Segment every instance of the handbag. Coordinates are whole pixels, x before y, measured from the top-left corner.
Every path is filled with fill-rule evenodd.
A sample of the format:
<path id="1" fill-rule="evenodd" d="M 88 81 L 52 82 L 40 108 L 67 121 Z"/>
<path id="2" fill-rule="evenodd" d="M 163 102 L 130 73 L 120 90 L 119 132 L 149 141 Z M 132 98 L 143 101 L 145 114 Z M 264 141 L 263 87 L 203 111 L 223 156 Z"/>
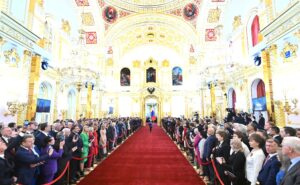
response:
<path id="1" fill-rule="evenodd" d="M 231 172 L 227 171 L 224 171 L 224 174 L 228 176 L 231 181 L 235 181 L 236 177 L 236 175 Z"/>

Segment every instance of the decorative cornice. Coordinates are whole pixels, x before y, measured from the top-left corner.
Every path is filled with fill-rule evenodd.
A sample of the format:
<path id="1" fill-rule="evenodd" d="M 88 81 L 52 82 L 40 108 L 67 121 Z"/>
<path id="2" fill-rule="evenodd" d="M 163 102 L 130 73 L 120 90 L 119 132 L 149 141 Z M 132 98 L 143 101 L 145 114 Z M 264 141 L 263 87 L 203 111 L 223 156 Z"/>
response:
<path id="1" fill-rule="evenodd" d="M 261 32 L 264 36 L 266 45 L 268 45 L 277 40 L 281 38 L 282 36 L 287 34 L 298 28 L 300 24 L 300 1 L 298 0 L 297 0 L 284 12 L 280 15 L 272 22 L 262 29 Z"/>
<path id="2" fill-rule="evenodd" d="M 35 34 L 25 27 L 19 23 L 11 17 L 5 13 L 1 11 L 0 14 L 0 35 L 21 45 L 27 48 L 33 49 L 34 46 L 37 41 L 41 39 Z"/>

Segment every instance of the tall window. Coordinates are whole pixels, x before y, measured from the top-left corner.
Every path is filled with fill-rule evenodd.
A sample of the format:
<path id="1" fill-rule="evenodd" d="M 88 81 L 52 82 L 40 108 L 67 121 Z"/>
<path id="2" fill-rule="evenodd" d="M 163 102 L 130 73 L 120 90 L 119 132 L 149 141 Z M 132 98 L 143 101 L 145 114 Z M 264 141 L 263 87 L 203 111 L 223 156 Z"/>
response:
<path id="1" fill-rule="evenodd" d="M 146 80 L 147 84 L 149 82 L 156 82 L 156 70 L 153 68 L 151 67 L 147 69 L 146 74 Z"/>
<path id="2" fill-rule="evenodd" d="M 260 18 L 256 15 L 253 20 L 251 26 L 251 30 L 252 42 L 252 46 L 255 46 L 258 42 L 258 35 L 260 31 L 259 19 Z"/>
<path id="3" fill-rule="evenodd" d="M 173 86 L 182 85 L 183 78 L 182 75 L 182 69 L 179 67 L 174 67 L 172 71 L 172 82 Z"/>
<path id="4" fill-rule="evenodd" d="M 130 70 L 127 68 L 123 68 L 120 73 L 120 85 L 123 86 L 130 86 Z"/>

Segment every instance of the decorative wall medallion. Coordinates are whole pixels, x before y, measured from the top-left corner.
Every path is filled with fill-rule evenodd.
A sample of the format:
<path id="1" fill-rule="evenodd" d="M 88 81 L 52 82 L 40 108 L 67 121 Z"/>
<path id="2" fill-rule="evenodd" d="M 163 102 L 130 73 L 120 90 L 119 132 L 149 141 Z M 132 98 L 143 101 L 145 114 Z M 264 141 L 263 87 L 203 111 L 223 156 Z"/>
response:
<path id="1" fill-rule="evenodd" d="M 147 90 L 150 94 L 153 94 L 155 90 L 155 88 L 153 87 L 148 87 Z"/>
<path id="2" fill-rule="evenodd" d="M 286 42 L 284 47 L 281 53 L 280 54 L 283 59 L 284 62 L 291 62 L 291 59 L 297 56 L 298 45 L 294 44 L 289 43 L 291 42 Z"/>
<path id="3" fill-rule="evenodd" d="M 189 4 L 188 4 L 184 7 L 183 12 L 184 18 L 187 20 L 192 20 L 197 17 L 198 13 L 198 9 L 197 5 L 196 5 L 192 3 L 191 3 Z"/>
<path id="4" fill-rule="evenodd" d="M 96 32 L 86 32 L 86 44 L 97 44 L 97 36 Z"/>
<path id="5" fill-rule="evenodd" d="M 108 6 L 104 8 L 103 13 L 103 17 L 106 22 L 111 23 L 115 22 L 117 18 L 118 14 L 117 15 L 117 11 L 114 7 L 110 6 Z"/>
<path id="6" fill-rule="evenodd" d="M 206 41 L 216 41 L 216 38 L 215 29 L 206 29 L 205 40 Z"/>

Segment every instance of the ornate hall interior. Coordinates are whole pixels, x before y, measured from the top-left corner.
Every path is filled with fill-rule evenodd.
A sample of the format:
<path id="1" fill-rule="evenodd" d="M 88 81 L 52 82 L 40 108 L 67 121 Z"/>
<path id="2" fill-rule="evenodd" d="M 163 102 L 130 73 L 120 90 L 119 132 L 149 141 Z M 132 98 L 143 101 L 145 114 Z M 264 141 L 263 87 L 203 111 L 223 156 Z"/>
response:
<path id="1" fill-rule="evenodd" d="M 72 120 L 133 117 L 141 118 L 143 126 L 147 126 L 147 119 L 155 118 L 154 130 L 162 127 L 162 118 L 169 117 L 195 119 L 208 117 L 222 124 L 230 109 L 240 113 L 250 113 L 258 119 L 260 115 L 276 124 L 280 128 L 287 126 L 300 129 L 300 86 L 297 85 L 300 78 L 300 0 L 0 0 L 0 126 L 13 122 L 20 126 L 32 121 L 52 124 L 57 120 Z"/>
<path id="2" fill-rule="evenodd" d="M 255 113 L 262 112 L 267 120 L 271 118 L 280 126 L 290 125 L 300 126 L 299 101 L 300 88 L 295 84 L 299 76 L 299 41 L 300 37 L 299 20 L 299 0 L 253 0 L 249 1 L 231 0 L 118 0 L 22 0 L 2 0 L 0 6 L 1 10 L 0 33 L 0 80 L 2 88 L 0 102 L 0 123 L 16 122 L 20 124 L 33 118 L 39 122 L 52 122 L 57 119 L 77 119 L 81 116 L 88 118 L 114 116 L 139 116 L 146 120 L 146 101 L 155 101 L 158 120 L 165 116 L 191 117 L 197 112 L 201 117 L 215 115 L 219 121 L 226 115 L 226 108 L 233 108 L 238 111 Z M 36 108 L 39 103 L 49 104 L 48 111 L 37 112 Z M 154 69 L 156 79 L 148 81 L 147 76 L 150 68 Z M 259 107 L 263 101 L 264 106 Z"/>

